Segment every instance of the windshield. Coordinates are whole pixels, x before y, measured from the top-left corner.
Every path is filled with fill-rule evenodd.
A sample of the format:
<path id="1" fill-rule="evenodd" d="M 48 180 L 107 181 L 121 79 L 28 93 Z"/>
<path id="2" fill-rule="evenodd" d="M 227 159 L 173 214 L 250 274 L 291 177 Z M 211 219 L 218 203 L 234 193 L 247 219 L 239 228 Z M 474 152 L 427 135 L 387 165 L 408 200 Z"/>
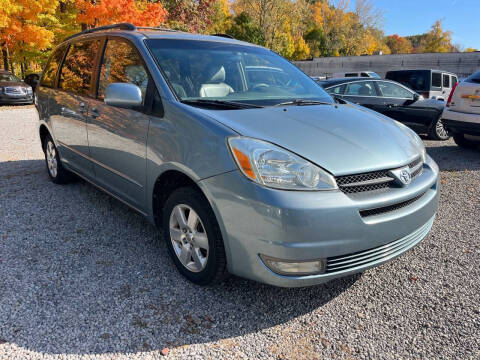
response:
<path id="1" fill-rule="evenodd" d="M 174 92 L 181 101 L 204 100 L 212 100 L 231 101 L 266 106 L 271 106 L 293 100 L 311 100 L 333 103 L 333 99 L 309 77 L 280 56 L 264 48 L 210 41 L 175 40 L 171 39 L 147 39 L 146 43 Z"/>
<path id="2" fill-rule="evenodd" d="M 15 76 L 16 75 L 10 74 L 0 74 L 0 82 L 20 82 L 20 79 Z"/>

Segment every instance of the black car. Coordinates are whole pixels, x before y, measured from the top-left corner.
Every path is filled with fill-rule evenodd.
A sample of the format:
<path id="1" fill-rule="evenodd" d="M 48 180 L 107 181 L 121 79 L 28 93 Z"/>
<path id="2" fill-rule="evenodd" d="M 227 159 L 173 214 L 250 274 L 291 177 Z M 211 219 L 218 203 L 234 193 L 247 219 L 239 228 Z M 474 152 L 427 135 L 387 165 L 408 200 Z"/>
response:
<path id="1" fill-rule="evenodd" d="M 449 136 L 443 125 L 441 119 L 441 115 L 445 106 L 445 102 L 431 99 L 425 99 L 420 95 L 408 88 L 396 82 L 388 80 L 365 78 L 353 78 L 335 79 L 317 82 L 331 95 L 369 108 L 401 122 L 420 133 L 426 132 L 430 138 L 438 140 L 447 140 Z"/>
<path id="2" fill-rule="evenodd" d="M 11 72 L 4 71 L 0 71 L 0 104 L 33 104 L 33 92 L 32 87 L 22 81 Z"/>

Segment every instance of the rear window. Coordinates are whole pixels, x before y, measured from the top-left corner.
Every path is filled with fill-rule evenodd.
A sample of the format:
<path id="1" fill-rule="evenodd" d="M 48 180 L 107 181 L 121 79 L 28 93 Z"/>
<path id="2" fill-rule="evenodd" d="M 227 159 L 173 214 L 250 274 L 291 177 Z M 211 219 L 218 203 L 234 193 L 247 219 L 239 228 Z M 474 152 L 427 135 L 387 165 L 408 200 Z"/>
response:
<path id="1" fill-rule="evenodd" d="M 427 70 L 407 70 L 405 71 L 397 71 L 387 72 L 386 79 L 393 80 L 416 91 L 429 91 L 430 76 L 430 72 Z"/>
<path id="2" fill-rule="evenodd" d="M 480 84 L 480 71 L 477 72 L 473 74 L 464 81 L 466 82 Z"/>
<path id="3" fill-rule="evenodd" d="M 442 84 L 442 75 L 441 73 L 437 73 L 433 72 L 432 75 L 432 88 L 435 87 L 441 88 Z"/>
<path id="4" fill-rule="evenodd" d="M 89 41 L 79 42 L 71 45 L 62 67 L 60 78 L 59 87 L 70 92 L 84 95 L 89 94 L 95 57 L 99 51 L 100 45 L 100 40 L 91 40 Z"/>

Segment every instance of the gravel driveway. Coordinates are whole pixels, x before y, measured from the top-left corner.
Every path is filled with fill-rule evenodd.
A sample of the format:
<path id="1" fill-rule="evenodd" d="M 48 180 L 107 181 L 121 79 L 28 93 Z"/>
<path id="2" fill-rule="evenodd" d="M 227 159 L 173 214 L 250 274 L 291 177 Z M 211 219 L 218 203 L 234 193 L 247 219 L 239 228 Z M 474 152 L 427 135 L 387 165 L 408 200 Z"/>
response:
<path id="1" fill-rule="evenodd" d="M 0 359 L 153 359 L 157 358 L 222 359 L 480 359 L 480 304 L 480 151 L 468 151 L 456 147 L 453 142 L 426 142 L 429 151 L 442 168 L 442 184 L 440 209 L 431 234 L 415 248 L 396 260 L 358 276 L 350 277 L 311 288 L 295 289 L 276 288 L 233 277 L 218 287 L 197 287 L 186 281 L 177 273 L 158 232 L 137 213 L 83 181 L 64 186 L 53 185 L 48 179 L 37 133 L 37 114 L 33 107 L 16 107 L 12 109 L 0 108 L 0 323 Z M 161 353 L 163 348 L 171 349 L 165 358 Z"/>

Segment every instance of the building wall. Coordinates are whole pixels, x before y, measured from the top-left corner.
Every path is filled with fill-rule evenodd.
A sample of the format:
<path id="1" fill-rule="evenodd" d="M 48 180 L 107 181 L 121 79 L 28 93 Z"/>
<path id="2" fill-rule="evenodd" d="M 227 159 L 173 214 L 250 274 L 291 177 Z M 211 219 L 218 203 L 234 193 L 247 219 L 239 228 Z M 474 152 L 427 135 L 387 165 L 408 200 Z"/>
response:
<path id="1" fill-rule="evenodd" d="M 480 52 L 474 52 L 472 53 L 437 53 L 415 54 L 378 55 L 366 56 L 332 57 L 315 58 L 309 61 L 298 61 L 294 62 L 297 66 L 310 76 L 330 76 L 335 73 L 342 72 L 369 70 L 376 72 L 384 78 L 386 72 L 390 70 L 413 69 L 437 69 L 451 72 L 456 74 L 461 78 L 467 77 L 474 72 L 480 69 Z"/>

